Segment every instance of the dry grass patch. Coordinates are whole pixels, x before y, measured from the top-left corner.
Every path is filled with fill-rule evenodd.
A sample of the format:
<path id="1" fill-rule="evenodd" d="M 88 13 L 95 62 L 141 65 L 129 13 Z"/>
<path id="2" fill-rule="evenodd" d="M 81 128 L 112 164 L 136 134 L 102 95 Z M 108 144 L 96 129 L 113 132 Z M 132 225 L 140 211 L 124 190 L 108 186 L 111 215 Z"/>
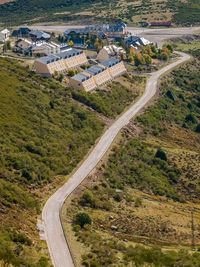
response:
<path id="1" fill-rule="evenodd" d="M 14 0 L 0 0 L 0 5 L 10 2 L 14 2 Z"/>

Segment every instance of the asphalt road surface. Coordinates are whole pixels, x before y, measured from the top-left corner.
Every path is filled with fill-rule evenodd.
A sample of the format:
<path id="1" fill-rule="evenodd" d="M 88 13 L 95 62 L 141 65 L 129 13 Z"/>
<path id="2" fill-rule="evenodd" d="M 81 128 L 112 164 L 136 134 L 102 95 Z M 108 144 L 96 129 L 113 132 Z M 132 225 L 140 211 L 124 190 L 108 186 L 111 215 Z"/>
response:
<path id="1" fill-rule="evenodd" d="M 125 112 L 122 116 L 117 119 L 103 135 L 99 141 L 90 154 L 80 167 L 70 179 L 57 191 L 49 198 L 44 207 L 42 213 L 42 217 L 44 224 L 44 229 L 47 243 L 52 261 L 53 265 L 56 267 L 73 267 L 74 265 L 67 242 L 66 241 L 62 227 L 60 218 L 60 214 L 62 206 L 65 200 L 82 181 L 87 177 L 104 155 L 112 143 L 114 139 L 120 130 L 122 128 L 148 103 L 155 94 L 157 89 L 157 83 L 160 76 L 166 72 L 182 63 L 190 58 L 190 56 L 183 53 L 179 53 L 182 57 L 177 61 L 152 74 L 150 78 L 148 79 L 145 92 L 141 98 Z"/>
<path id="2" fill-rule="evenodd" d="M 164 40 L 169 39 L 175 37 L 180 37 L 184 35 L 191 35 L 196 33 L 194 32 L 200 31 L 200 27 L 192 27 L 172 28 L 155 28 L 157 29 L 149 28 L 128 27 L 128 31 L 137 36 L 146 38 L 146 39 L 152 41 L 150 42 L 156 43 L 160 46 L 163 44 Z M 29 28 L 36 30 L 41 30 L 53 32 L 53 31 L 57 32 L 62 33 L 68 29 L 73 28 L 82 28 L 86 26 L 82 25 L 83 26 L 75 25 L 70 25 L 72 26 L 64 25 L 40 25 L 36 26 L 33 26 Z"/>

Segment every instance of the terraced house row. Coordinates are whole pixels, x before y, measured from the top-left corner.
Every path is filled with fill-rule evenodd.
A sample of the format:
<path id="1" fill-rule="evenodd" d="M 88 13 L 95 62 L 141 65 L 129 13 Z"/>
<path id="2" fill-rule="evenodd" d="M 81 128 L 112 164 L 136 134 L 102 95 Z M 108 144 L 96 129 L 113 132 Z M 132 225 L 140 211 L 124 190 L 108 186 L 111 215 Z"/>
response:
<path id="1" fill-rule="evenodd" d="M 51 55 L 39 58 L 40 59 L 35 60 L 34 65 L 36 72 L 46 77 L 51 77 L 54 72 L 63 72 L 67 70 L 68 69 L 75 68 L 83 64 L 86 64 L 88 61 L 85 55 L 82 51 L 73 48 L 69 48 L 67 51 L 59 53 L 55 55 Z"/>
<path id="2" fill-rule="evenodd" d="M 70 85 L 76 89 L 82 90 L 89 91 L 93 90 L 102 85 L 121 75 L 125 72 L 126 72 L 126 69 L 123 62 L 117 59 L 112 57 L 97 65 L 93 66 L 90 68 L 70 78 Z"/>

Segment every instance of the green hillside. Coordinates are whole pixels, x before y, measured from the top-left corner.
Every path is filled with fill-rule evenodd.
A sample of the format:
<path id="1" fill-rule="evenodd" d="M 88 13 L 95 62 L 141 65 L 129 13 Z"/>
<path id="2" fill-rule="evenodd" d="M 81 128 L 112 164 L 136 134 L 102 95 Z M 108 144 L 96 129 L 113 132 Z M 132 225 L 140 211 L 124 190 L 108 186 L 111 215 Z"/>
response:
<path id="1" fill-rule="evenodd" d="M 71 100 L 64 88 L 52 80 L 48 79 L 44 79 L 32 73 L 27 68 L 21 67 L 16 61 L 0 58 L 0 65 L 0 165 L 0 260 L 2 259 L 17 266 L 49 266 L 45 257 L 47 253 L 46 246 L 39 240 L 39 236 L 36 230 L 36 219 L 39 214 L 42 201 L 60 184 L 62 184 L 65 178 L 84 156 L 103 130 L 103 123 L 94 115 L 89 111 L 85 110 Z"/>
<path id="2" fill-rule="evenodd" d="M 12 25 L 18 25 L 24 23 L 30 24 L 40 22 L 47 22 L 49 21 L 54 22 L 58 21 L 62 22 L 72 22 L 78 20 L 84 21 L 84 23 L 94 21 L 109 22 L 113 22 L 122 20 L 128 23 L 136 23 L 141 20 L 154 21 L 166 21 L 173 20 L 174 23 L 186 25 L 193 23 L 199 22 L 199 0 L 186 0 L 188 1 L 181 0 L 175 1 L 169 0 L 165 1 L 155 0 L 150 0 L 146 1 L 142 0 L 137 1 L 135 0 L 122 0 L 118 1 L 114 0 L 110 1 L 106 0 L 101 1 L 99 0 L 86 0 L 76 1 L 66 0 L 50 1 L 44 0 L 40 1 L 36 0 L 33 1 L 17 0 L 15 1 L 6 3 L 0 6 L 0 22 L 4 23 L 9 26 Z"/>
<path id="3" fill-rule="evenodd" d="M 189 0 L 188 3 L 180 3 L 177 5 L 178 9 L 177 8 L 178 12 L 174 15 L 173 19 L 175 23 L 183 25 L 192 25 L 200 22 L 200 4 L 199 0 Z"/>
<path id="4" fill-rule="evenodd" d="M 200 207 L 199 199 L 200 191 L 199 179 L 200 169 L 199 163 L 200 159 L 200 100 L 199 96 L 200 88 L 200 53 L 198 48 L 191 52 L 194 57 L 192 61 L 186 63 L 161 78 L 159 98 L 132 122 L 121 131 L 111 150 L 98 165 L 96 169 L 73 195 L 66 202 L 63 208 L 62 219 L 68 240 L 78 266 L 107 266 L 172 266 L 176 267 L 183 266 L 198 266 L 200 259 L 199 211 Z M 191 210 L 194 210 L 194 222 L 195 252 L 191 251 L 192 236 L 191 231 Z M 93 223 L 82 225 L 83 221 L 78 220 L 77 216 L 81 212 L 88 214 Z M 189 50 L 192 45 L 184 44 Z"/>

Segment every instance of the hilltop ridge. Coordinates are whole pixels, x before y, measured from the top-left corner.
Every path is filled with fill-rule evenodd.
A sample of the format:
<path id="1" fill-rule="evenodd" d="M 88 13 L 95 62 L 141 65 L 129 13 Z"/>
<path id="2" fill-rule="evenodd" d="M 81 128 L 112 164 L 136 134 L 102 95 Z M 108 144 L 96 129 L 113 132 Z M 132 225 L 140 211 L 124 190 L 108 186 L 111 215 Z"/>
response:
<path id="1" fill-rule="evenodd" d="M 175 1 L 169 0 L 165 1 L 157 0 L 150 0 L 146 1 L 142 0 L 137 1 L 133 0 L 122 0 L 118 1 L 114 0 L 110 1 L 106 0 L 103 1 L 99 0 L 83 0 L 79 1 L 75 0 L 74 1 L 68 0 L 49 1 L 45 0 L 40 1 L 36 0 L 32 1 L 16 0 L 18 1 L 7 2 L 3 4 L 0 4 L 0 22 L 10 25 L 17 25 L 25 23 L 31 24 L 34 23 L 60 21 L 66 22 L 79 21 L 91 22 L 98 21 L 110 22 L 123 20 L 124 21 L 131 24 L 135 24 L 140 21 L 171 21 L 175 24 L 186 25 L 194 24 L 199 22 L 200 6 L 198 0 L 189 0 L 185 1 L 181 0 Z"/>

